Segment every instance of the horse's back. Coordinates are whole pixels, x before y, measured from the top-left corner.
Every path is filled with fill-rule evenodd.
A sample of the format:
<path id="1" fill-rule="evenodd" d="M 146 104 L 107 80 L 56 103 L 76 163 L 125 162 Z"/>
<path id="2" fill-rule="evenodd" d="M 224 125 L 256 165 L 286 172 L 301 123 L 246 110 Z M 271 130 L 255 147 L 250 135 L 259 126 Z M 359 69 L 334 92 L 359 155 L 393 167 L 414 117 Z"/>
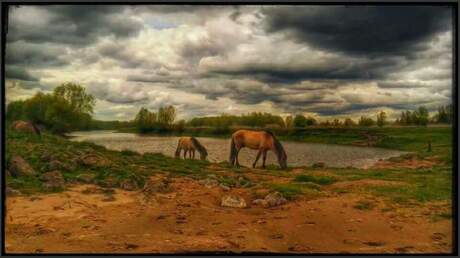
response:
<path id="1" fill-rule="evenodd" d="M 264 145 L 266 144 L 266 140 L 271 136 L 266 132 L 264 131 L 242 130 L 238 130 L 232 135 L 232 139 L 237 142 L 238 142 L 240 146 L 244 146 L 255 149 L 259 148 Z"/>

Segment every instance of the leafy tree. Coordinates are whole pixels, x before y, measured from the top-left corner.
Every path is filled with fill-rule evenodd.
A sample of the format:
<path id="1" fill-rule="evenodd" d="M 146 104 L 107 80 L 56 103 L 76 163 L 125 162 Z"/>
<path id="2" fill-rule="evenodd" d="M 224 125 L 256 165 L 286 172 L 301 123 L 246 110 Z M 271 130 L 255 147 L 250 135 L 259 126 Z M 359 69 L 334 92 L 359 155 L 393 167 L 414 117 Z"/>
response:
<path id="1" fill-rule="evenodd" d="M 291 116 L 287 116 L 285 120 L 285 127 L 288 128 L 292 128 L 293 126 L 293 117 Z"/>
<path id="2" fill-rule="evenodd" d="M 297 127 L 302 127 L 302 128 L 306 126 L 307 124 L 307 118 L 304 116 L 299 114 L 297 115 L 296 115 L 293 121 L 294 126 Z"/>
<path id="3" fill-rule="evenodd" d="M 378 114 L 377 115 L 377 125 L 380 127 L 384 126 L 387 122 L 386 120 L 387 118 L 386 113 L 383 111 L 382 111 Z"/>
<path id="4" fill-rule="evenodd" d="M 55 88 L 53 92 L 54 95 L 61 97 L 68 101 L 73 111 L 83 113 L 93 113 L 93 109 L 95 105 L 95 98 L 91 95 L 86 93 L 85 88 L 78 84 L 69 82 L 66 82 Z"/>
<path id="5" fill-rule="evenodd" d="M 352 119 L 348 118 L 347 117 L 344 121 L 343 125 L 346 127 L 349 127 L 356 126 L 356 124 Z"/>
<path id="6" fill-rule="evenodd" d="M 366 126 L 364 127 L 373 126 L 375 123 L 375 121 L 370 118 L 363 116 L 361 116 L 358 123 L 361 126 Z"/>

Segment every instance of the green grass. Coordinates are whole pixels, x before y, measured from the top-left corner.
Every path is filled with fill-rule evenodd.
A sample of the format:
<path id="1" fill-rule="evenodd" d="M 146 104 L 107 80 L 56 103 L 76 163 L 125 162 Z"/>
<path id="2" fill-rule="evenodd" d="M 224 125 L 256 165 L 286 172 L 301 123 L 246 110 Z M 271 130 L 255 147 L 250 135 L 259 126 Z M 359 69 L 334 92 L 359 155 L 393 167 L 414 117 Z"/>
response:
<path id="1" fill-rule="evenodd" d="M 375 206 L 376 205 L 372 202 L 368 200 L 361 200 L 357 202 L 353 205 L 353 208 L 361 210 L 372 210 Z"/>
<path id="2" fill-rule="evenodd" d="M 295 177 L 294 180 L 296 182 L 310 182 L 321 185 L 326 185 L 331 184 L 337 181 L 337 179 L 333 177 L 329 176 L 310 175 L 306 175 L 302 174 Z"/>

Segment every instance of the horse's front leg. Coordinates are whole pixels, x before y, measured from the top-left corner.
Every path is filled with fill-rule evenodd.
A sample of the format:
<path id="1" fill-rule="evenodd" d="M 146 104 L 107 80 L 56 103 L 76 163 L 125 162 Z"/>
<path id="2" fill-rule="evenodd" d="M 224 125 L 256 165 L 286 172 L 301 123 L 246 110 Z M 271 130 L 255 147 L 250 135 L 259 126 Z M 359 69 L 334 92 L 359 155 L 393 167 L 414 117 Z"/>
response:
<path id="1" fill-rule="evenodd" d="M 189 150 L 189 159 L 192 159 L 192 154 L 193 150 Z"/>
<path id="2" fill-rule="evenodd" d="M 239 167 L 240 167 L 240 165 L 238 159 L 239 151 L 242 149 L 240 148 L 237 149 L 236 158 L 236 166 Z"/>
<path id="3" fill-rule="evenodd" d="M 193 159 L 195 159 L 195 151 L 194 149 L 192 153 L 193 155 Z"/>
<path id="4" fill-rule="evenodd" d="M 263 150 L 263 163 L 262 168 L 266 169 L 265 168 L 265 165 L 267 153 L 267 150 Z"/>
<path id="5" fill-rule="evenodd" d="M 259 159 L 261 154 L 262 154 L 262 150 L 260 148 L 259 150 L 255 160 L 253 164 L 253 168 L 255 168 L 257 163 Z"/>
<path id="6" fill-rule="evenodd" d="M 186 159 L 187 149 L 184 149 L 184 161 Z"/>

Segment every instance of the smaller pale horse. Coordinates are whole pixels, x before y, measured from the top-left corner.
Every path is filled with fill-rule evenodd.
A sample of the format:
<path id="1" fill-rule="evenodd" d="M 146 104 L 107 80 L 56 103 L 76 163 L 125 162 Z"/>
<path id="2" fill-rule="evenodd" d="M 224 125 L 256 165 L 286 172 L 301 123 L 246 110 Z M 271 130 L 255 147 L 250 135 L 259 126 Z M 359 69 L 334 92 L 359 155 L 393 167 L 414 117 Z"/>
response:
<path id="1" fill-rule="evenodd" d="M 206 148 L 202 145 L 199 142 L 196 138 L 192 137 L 181 137 L 178 142 L 178 145 L 176 150 L 175 155 L 176 158 L 180 157 L 180 153 L 182 149 L 184 151 L 183 155 L 185 160 L 188 152 L 189 154 L 189 159 L 194 159 L 195 157 L 195 151 L 197 150 L 200 154 L 200 158 L 201 160 L 205 160 L 208 154 Z"/>

